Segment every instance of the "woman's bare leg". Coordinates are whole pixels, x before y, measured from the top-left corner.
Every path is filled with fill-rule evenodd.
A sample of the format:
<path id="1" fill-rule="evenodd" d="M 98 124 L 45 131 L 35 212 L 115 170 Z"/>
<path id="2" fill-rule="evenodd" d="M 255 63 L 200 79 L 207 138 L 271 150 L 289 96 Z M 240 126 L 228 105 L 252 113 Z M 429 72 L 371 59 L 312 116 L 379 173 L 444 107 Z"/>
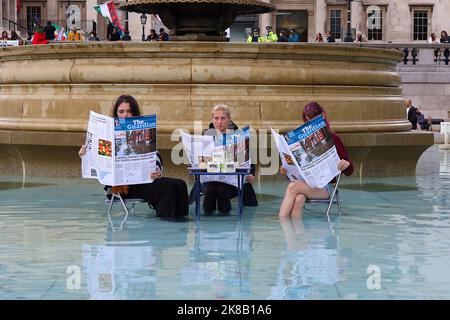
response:
<path id="1" fill-rule="evenodd" d="M 297 194 L 294 201 L 294 204 L 291 211 L 291 217 L 293 218 L 302 219 L 303 215 L 302 214 L 302 210 L 304 206 L 306 199 L 306 197 L 302 194 Z"/>
<path id="2" fill-rule="evenodd" d="M 286 189 L 285 193 L 284 198 L 281 204 L 279 213 L 279 217 L 289 217 L 291 213 L 295 198 L 298 193 L 296 192 L 297 188 L 296 185 L 302 183 L 299 181 L 293 181 L 295 182 L 290 182 Z"/>
<path id="3" fill-rule="evenodd" d="M 305 199 L 328 199 L 329 197 L 328 191 L 324 188 L 321 189 L 317 188 L 312 188 L 308 186 L 305 182 L 301 181 L 296 181 L 290 183 L 286 189 L 285 196 L 280 207 L 279 216 L 282 217 L 290 216 L 292 214 L 295 201 L 298 194 L 304 195 Z M 304 201 L 301 205 L 303 209 Z M 299 214 L 301 217 L 301 209 Z M 300 206 L 300 203 L 296 206 Z"/>

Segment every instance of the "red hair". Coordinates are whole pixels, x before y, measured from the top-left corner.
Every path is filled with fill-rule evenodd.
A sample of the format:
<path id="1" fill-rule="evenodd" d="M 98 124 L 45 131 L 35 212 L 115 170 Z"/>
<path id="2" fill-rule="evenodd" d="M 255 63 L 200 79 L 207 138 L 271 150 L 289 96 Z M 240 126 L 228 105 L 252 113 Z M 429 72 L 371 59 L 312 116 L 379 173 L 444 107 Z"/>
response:
<path id="1" fill-rule="evenodd" d="M 302 118 L 304 122 L 308 121 L 307 117 L 310 120 L 326 112 L 324 108 L 316 102 L 310 102 L 304 106 L 302 113 Z M 325 116 L 324 118 L 328 128 L 329 128 L 329 123 Z"/>

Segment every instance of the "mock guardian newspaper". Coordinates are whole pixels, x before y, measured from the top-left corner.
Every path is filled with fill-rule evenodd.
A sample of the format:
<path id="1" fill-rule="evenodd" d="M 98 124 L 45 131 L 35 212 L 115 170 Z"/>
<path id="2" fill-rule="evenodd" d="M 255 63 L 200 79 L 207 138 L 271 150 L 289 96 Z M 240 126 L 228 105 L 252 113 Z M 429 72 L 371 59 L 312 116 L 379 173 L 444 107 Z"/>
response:
<path id="1" fill-rule="evenodd" d="M 298 180 L 304 180 L 311 188 L 324 188 L 339 172 L 337 165 L 340 159 L 333 140 L 322 114 L 304 124 L 292 131 L 281 135 L 272 129 L 272 133 L 279 152 L 283 167 L 287 170 L 287 176 L 291 181 Z"/>
<path id="2" fill-rule="evenodd" d="M 180 129 L 180 135 L 182 140 L 183 148 L 189 161 L 189 163 L 193 168 L 198 167 L 200 163 L 204 162 L 205 163 L 213 161 L 214 145 L 214 137 L 206 135 L 192 135 Z"/>
<path id="3" fill-rule="evenodd" d="M 151 172 L 156 171 L 156 115 L 149 115 L 136 117 L 120 118 L 113 118 L 91 111 L 90 114 L 85 144 L 87 152 L 82 158 L 82 177 L 98 179 L 101 184 L 113 186 L 149 183 L 154 182 L 150 177 Z"/>
<path id="4" fill-rule="evenodd" d="M 181 131 L 181 136 L 183 147 L 192 167 L 198 167 L 199 163 L 204 162 L 235 162 L 237 168 L 250 168 L 251 164 L 250 153 L 250 128 L 247 126 L 226 134 L 212 136 L 204 135 L 191 135 Z M 237 188 L 238 183 L 237 176 L 233 175 L 202 175 L 200 178 L 201 183 L 216 181 L 236 186 Z"/>

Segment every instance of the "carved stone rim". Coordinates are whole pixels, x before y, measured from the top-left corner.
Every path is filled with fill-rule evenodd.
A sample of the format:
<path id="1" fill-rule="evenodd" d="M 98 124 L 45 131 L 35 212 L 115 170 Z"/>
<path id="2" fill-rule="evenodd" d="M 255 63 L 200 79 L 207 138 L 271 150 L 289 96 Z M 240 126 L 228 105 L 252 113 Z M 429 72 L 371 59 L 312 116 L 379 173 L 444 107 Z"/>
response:
<path id="1" fill-rule="evenodd" d="M 187 57 L 198 57 L 215 59 L 219 57 L 224 58 L 244 59 L 251 58 L 286 58 L 298 60 L 323 60 L 325 55 L 329 61 L 338 61 L 380 63 L 395 66 L 399 63 L 402 56 L 402 52 L 371 47 L 367 48 L 355 45 L 351 46 L 338 45 L 331 48 L 322 44 L 310 43 L 289 44 L 279 43 L 265 43 L 261 44 L 206 42 L 151 42 L 147 43 L 137 42 L 104 42 L 90 43 L 54 43 L 37 46 L 23 46 L 3 48 L 0 51 L 0 62 L 20 60 L 58 59 L 66 56 L 73 57 L 74 53 L 79 58 L 94 58 L 111 57 L 112 52 L 117 59 L 132 56 L 137 57 L 160 56 L 168 58 Z"/>

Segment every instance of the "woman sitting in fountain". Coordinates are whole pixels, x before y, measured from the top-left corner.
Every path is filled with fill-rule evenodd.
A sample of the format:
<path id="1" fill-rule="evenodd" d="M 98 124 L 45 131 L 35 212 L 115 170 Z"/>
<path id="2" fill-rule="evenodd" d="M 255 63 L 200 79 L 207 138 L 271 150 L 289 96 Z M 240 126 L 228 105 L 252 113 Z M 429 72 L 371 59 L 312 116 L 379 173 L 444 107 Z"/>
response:
<path id="1" fill-rule="evenodd" d="M 329 199 L 331 195 L 331 189 L 330 184 L 324 188 L 312 188 L 307 185 L 305 181 L 299 180 L 290 182 L 286 190 L 285 195 L 280 208 L 279 215 L 280 218 L 292 216 L 290 217 L 301 218 L 302 216 L 302 210 L 305 203 L 306 199 Z M 306 122 L 320 115 L 322 115 L 330 132 L 337 150 L 337 152 L 341 160 L 337 164 L 338 169 L 348 176 L 353 173 L 353 166 L 349 158 L 346 150 L 340 137 L 332 131 L 326 118 L 326 112 L 317 102 L 310 102 L 304 108 L 302 114 L 303 121 Z M 287 173 L 285 168 L 280 167 L 280 173 L 284 175 Z"/>
<path id="2" fill-rule="evenodd" d="M 162 163 L 162 159 L 159 153 L 157 153 L 157 170 L 151 173 L 151 178 L 155 180 L 151 183 L 126 186 L 122 186 L 116 189 L 121 189 L 124 197 L 133 198 L 138 198 L 146 200 L 156 211 L 157 217 L 166 218 L 179 217 L 188 215 L 188 196 L 186 183 L 180 179 L 166 177 L 162 177 L 163 168 Z M 120 95 L 113 106 L 112 116 L 116 118 L 125 118 L 135 116 L 140 116 L 141 114 L 138 104 L 134 97 L 127 95 Z M 86 153 L 86 149 L 83 144 L 79 151 L 79 156 L 81 157 Z M 106 185 L 105 190 L 109 196 L 112 188 Z"/>
<path id="3" fill-rule="evenodd" d="M 220 215 L 228 215 L 231 209 L 231 205 L 230 200 L 237 196 L 237 186 L 217 181 L 213 181 L 211 182 L 207 182 L 202 185 L 204 196 L 203 208 L 205 212 L 205 215 L 212 215 L 217 207 Z M 232 132 L 238 129 L 237 125 L 231 120 L 231 112 L 229 107 L 223 104 L 219 104 L 212 108 L 212 123 L 209 124 L 209 128 L 205 131 L 205 135 L 216 136 Z M 254 190 L 251 184 L 255 181 L 255 166 L 251 165 L 251 175 L 246 176 L 243 188 L 243 204 L 247 206 L 257 206 L 258 204 Z"/>

